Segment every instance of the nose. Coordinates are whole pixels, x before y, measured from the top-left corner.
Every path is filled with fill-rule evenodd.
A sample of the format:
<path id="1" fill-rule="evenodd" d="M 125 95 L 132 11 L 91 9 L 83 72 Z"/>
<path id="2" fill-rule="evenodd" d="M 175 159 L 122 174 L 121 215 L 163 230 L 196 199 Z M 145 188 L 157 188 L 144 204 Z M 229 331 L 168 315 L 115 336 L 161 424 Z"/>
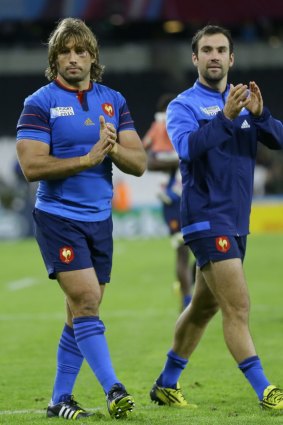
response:
<path id="1" fill-rule="evenodd" d="M 218 60 L 219 58 L 219 53 L 217 49 L 213 50 L 211 52 L 211 59 L 214 60 Z"/>
<path id="2" fill-rule="evenodd" d="M 69 55 L 69 61 L 73 63 L 73 62 L 77 62 L 77 55 L 75 51 L 74 50 L 70 50 Z"/>

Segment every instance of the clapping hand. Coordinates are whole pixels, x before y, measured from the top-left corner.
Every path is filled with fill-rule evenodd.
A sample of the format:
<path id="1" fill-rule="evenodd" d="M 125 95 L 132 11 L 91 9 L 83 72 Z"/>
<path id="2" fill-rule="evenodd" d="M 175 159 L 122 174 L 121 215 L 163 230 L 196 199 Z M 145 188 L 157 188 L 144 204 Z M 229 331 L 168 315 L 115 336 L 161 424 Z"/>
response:
<path id="1" fill-rule="evenodd" d="M 250 102 L 246 105 L 246 109 L 248 109 L 253 115 L 258 117 L 262 114 L 263 108 L 263 101 L 261 93 L 259 88 L 256 83 L 253 81 L 249 83 L 249 90 L 250 92 L 248 97 L 249 101 Z"/>

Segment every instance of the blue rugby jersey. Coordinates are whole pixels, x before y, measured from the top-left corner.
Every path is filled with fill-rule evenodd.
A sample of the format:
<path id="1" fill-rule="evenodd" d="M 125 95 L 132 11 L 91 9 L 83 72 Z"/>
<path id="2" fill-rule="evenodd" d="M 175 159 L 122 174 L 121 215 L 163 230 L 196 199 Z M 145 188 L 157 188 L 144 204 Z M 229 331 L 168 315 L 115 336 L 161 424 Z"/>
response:
<path id="1" fill-rule="evenodd" d="M 198 80 L 194 86 L 182 93 L 169 104 L 167 111 L 167 130 L 170 138 L 179 156 L 182 179 L 181 219 L 183 236 L 186 242 L 193 239 L 223 235 L 237 235 L 242 236 L 249 233 L 249 220 L 253 190 L 253 179 L 258 140 L 272 149 L 283 149 L 283 126 L 281 122 L 273 118 L 265 107 L 262 114 L 259 118 L 253 116 L 248 110 L 243 109 L 238 117 L 232 121 L 226 118 L 222 112 L 229 90 L 229 85 L 223 94 L 204 86 Z"/>
<path id="2" fill-rule="evenodd" d="M 59 82 L 55 81 L 41 88 L 26 99 L 24 103 L 24 107 L 17 126 L 17 139 L 31 139 L 40 141 L 50 145 L 50 154 L 60 158 L 67 158 L 86 155 L 98 140 L 100 131 L 99 116 L 104 115 L 106 122 L 112 123 L 118 132 L 125 130 L 135 130 L 134 124 L 124 98 L 120 93 L 98 83 L 91 84 L 88 90 L 81 92 L 63 87 Z M 111 213 L 111 202 L 113 194 L 112 177 L 112 160 L 107 156 L 101 164 L 64 179 L 50 180 L 43 180 L 39 182 L 35 208 L 54 214 L 81 221 L 99 221 L 108 218 Z"/>

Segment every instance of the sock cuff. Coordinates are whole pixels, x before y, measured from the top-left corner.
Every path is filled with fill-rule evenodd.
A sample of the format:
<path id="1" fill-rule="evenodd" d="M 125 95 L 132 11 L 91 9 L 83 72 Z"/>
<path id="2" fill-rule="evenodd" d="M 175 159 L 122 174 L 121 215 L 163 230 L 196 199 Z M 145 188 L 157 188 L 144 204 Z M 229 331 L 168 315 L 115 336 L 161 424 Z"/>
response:
<path id="1" fill-rule="evenodd" d="M 65 325 L 63 329 L 63 333 L 66 333 L 73 337 L 74 337 L 74 331 L 72 327 L 70 327 L 66 322 Z"/>
<path id="2" fill-rule="evenodd" d="M 167 352 L 167 357 L 172 360 L 173 360 L 175 364 L 179 366 L 180 368 L 184 369 L 186 366 L 189 360 L 181 357 L 172 350 L 169 350 L 168 354 Z"/>
<path id="3" fill-rule="evenodd" d="M 238 365 L 239 369 L 243 372 L 245 373 L 247 370 L 256 365 L 257 365 L 261 367 L 261 363 L 259 358 L 256 354 L 256 356 L 253 356 L 249 357 L 240 363 Z"/>
<path id="4" fill-rule="evenodd" d="M 80 317 L 77 317 L 73 319 L 73 324 L 77 324 L 85 322 L 96 322 L 100 320 L 99 317 L 100 316 L 84 316 Z"/>
<path id="5" fill-rule="evenodd" d="M 90 316 L 88 317 L 80 317 L 73 319 L 75 336 L 76 342 L 78 343 L 81 341 L 94 336 L 97 335 L 103 335 L 105 331 L 105 327 L 103 322 L 100 320 L 98 316 Z"/>

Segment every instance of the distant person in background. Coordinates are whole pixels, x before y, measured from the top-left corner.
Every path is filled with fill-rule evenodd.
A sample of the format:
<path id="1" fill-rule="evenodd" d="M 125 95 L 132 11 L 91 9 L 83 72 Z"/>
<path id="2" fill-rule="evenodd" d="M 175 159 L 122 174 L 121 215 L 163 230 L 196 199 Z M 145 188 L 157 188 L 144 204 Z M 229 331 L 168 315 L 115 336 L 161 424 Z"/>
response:
<path id="1" fill-rule="evenodd" d="M 192 61 L 198 72 L 198 78 L 193 86 L 180 94 L 167 107 L 167 128 L 170 139 L 179 155 L 183 186 L 181 208 L 182 232 L 184 239 L 197 259 L 197 269 L 195 287 L 190 307 L 183 312 L 177 320 L 172 348 L 168 352 L 164 367 L 150 392 L 151 400 L 159 404 L 182 408 L 192 407 L 184 397 L 178 381 L 189 360 L 199 343 L 209 322 L 217 312 L 221 310 L 225 342 L 237 365 L 255 392 L 262 408 L 277 410 L 283 410 L 283 391 L 270 383 L 265 374 L 253 342 L 249 327 L 250 298 L 243 268 L 253 192 L 253 181 L 258 141 L 272 149 L 283 149 L 283 123 L 275 119 L 264 105 L 260 89 L 253 80 L 247 84 L 227 84 L 229 69 L 234 65 L 233 41 L 229 31 L 222 27 L 210 25 L 199 30 L 192 39 Z M 221 377 L 221 364 L 219 364 L 219 384 L 223 395 L 227 398 Z"/>
<path id="2" fill-rule="evenodd" d="M 282 195 L 283 193 L 283 152 L 280 152 L 280 154 L 274 155 L 271 166 L 268 168 L 267 177 L 265 185 L 265 189 L 267 194 L 278 195 Z"/>
<path id="3" fill-rule="evenodd" d="M 114 183 L 114 194 L 112 203 L 113 211 L 115 211 L 119 213 L 126 213 L 130 211 L 132 207 L 132 202 L 131 189 L 129 185 L 124 179 L 120 178 L 115 182 Z"/>
<path id="4" fill-rule="evenodd" d="M 96 37 L 81 19 L 66 18 L 60 22 L 50 36 L 48 47 L 49 66 L 45 74 L 51 82 L 34 93 L 25 100 L 24 107 L 17 126 L 17 154 L 25 177 L 29 182 L 40 181 L 33 215 L 37 240 L 50 278 L 57 280 L 66 297 L 67 319 L 58 347 L 57 372 L 51 400 L 47 410 L 47 417 L 60 417 L 73 420 L 91 416 L 75 400 L 72 395 L 74 384 L 85 358 L 105 392 L 108 410 L 112 418 L 125 418 L 134 406 L 134 398 L 129 395 L 113 369 L 105 335 L 105 326 L 98 314 L 106 283 L 110 281 L 113 248 L 111 204 L 113 191 L 112 184 L 112 166 L 113 162 L 122 172 L 141 177 L 146 168 L 146 154 L 135 128 L 125 99 L 120 93 L 100 84 L 103 68 L 99 63 L 99 52 Z"/>
<path id="5" fill-rule="evenodd" d="M 36 192 L 38 186 L 37 182 L 32 183 L 28 183 L 24 175 L 17 159 L 14 164 L 14 173 L 16 177 L 16 196 L 19 201 L 20 199 L 20 206 L 17 210 L 23 217 L 25 221 L 25 230 L 24 237 L 32 237 L 34 234 L 34 225 L 32 216 L 32 212 L 34 207 Z"/>
<path id="6" fill-rule="evenodd" d="M 157 111 L 154 118 L 155 118 L 143 139 L 144 146 L 148 155 L 148 171 L 162 172 L 166 174 L 166 180 L 162 185 L 158 194 L 159 199 L 162 203 L 163 216 L 169 230 L 173 247 L 176 251 L 176 263 L 175 268 L 176 278 L 179 285 L 182 299 L 181 306 L 181 310 L 188 306 L 191 300 L 193 281 L 193 271 L 190 265 L 189 258 L 190 256 L 189 249 L 184 243 L 181 232 L 180 213 L 180 207 L 182 186 L 179 168 L 179 159 L 169 139 L 166 128 L 166 109 L 169 103 L 175 96 L 169 93 L 161 96 L 157 103 Z"/>

